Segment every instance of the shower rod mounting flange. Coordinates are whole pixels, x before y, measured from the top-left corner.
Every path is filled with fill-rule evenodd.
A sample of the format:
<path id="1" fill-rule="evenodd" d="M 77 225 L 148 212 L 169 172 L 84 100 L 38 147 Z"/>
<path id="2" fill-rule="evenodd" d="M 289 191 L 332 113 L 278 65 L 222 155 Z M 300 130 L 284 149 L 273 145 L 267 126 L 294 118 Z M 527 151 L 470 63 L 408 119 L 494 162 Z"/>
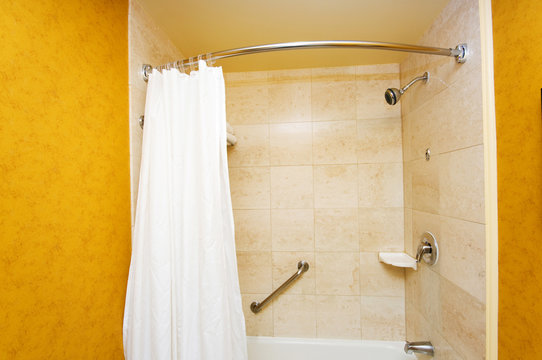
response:
<path id="1" fill-rule="evenodd" d="M 151 73 L 152 73 L 153 67 L 149 64 L 143 64 L 141 67 L 140 71 L 140 75 L 145 82 L 147 82 Z"/>
<path id="2" fill-rule="evenodd" d="M 469 55 L 469 51 L 468 47 L 466 43 L 462 43 L 458 45 L 457 44 L 456 50 L 460 51 L 460 54 L 456 56 L 456 59 L 458 63 L 464 63 L 466 62 Z"/>

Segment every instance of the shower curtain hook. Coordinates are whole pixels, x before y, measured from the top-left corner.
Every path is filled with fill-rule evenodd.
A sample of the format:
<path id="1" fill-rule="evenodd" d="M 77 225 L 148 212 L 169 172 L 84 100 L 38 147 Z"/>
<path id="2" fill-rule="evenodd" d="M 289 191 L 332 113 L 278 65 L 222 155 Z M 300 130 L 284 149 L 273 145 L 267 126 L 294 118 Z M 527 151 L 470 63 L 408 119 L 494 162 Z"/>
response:
<path id="1" fill-rule="evenodd" d="M 191 72 L 195 70 L 194 67 L 194 57 L 191 57 L 190 60 L 190 70 Z"/>
<path id="2" fill-rule="evenodd" d="M 181 71 L 182 73 L 186 73 L 185 64 L 184 65 L 184 60 L 181 60 L 180 65 L 181 63 L 180 67 L 181 65 Z"/>
<path id="3" fill-rule="evenodd" d="M 203 55 L 199 54 L 197 57 L 198 61 L 197 66 L 198 64 L 198 68 L 199 70 L 199 65 L 200 61 L 204 60 L 203 59 Z"/>
<path id="4" fill-rule="evenodd" d="M 207 53 L 206 56 L 206 61 L 208 66 L 213 66 L 214 64 L 214 63 L 211 53 Z"/>

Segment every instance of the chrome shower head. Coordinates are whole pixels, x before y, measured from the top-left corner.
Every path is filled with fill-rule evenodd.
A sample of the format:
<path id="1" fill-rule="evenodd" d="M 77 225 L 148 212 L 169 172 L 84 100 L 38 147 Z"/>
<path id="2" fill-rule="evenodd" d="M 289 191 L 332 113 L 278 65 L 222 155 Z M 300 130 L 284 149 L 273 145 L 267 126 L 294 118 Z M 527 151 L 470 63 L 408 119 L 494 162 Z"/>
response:
<path id="1" fill-rule="evenodd" d="M 399 101 L 401 97 L 411 85 L 420 80 L 424 80 L 426 84 L 429 79 L 429 74 L 430 73 L 426 72 L 421 76 L 417 77 L 411 81 L 401 89 L 393 88 L 388 88 L 385 92 L 385 96 L 386 102 L 390 105 L 394 105 Z"/>
<path id="2" fill-rule="evenodd" d="M 402 94 L 403 94 L 403 90 L 402 89 L 392 88 L 388 88 L 385 92 L 385 96 L 386 102 L 390 105 L 394 105 L 399 101 Z"/>

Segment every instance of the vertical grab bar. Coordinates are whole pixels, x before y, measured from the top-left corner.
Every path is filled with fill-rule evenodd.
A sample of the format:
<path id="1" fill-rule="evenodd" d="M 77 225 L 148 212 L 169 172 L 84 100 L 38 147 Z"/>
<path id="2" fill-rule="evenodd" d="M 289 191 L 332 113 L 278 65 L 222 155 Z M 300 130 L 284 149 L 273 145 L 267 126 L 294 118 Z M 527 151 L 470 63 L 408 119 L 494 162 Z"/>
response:
<path id="1" fill-rule="evenodd" d="M 298 270 L 293 275 L 261 302 L 256 301 L 252 302 L 250 308 L 253 313 L 258 313 L 264 307 L 276 296 L 283 292 L 289 285 L 300 277 L 304 272 L 308 271 L 309 267 L 309 263 L 303 260 L 298 263 Z"/>

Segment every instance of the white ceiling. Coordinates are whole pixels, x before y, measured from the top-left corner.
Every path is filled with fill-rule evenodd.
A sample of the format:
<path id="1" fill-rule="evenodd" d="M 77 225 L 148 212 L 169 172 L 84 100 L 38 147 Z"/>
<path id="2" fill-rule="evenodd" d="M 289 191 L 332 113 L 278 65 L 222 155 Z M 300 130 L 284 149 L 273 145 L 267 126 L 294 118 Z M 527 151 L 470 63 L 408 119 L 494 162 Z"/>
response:
<path id="1" fill-rule="evenodd" d="M 233 48 L 270 43 L 310 40 L 364 40 L 415 44 L 449 0 L 138 0 L 178 47 L 186 57 Z M 383 63 L 401 62 L 406 53 L 373 50 L 311 49 L 250 55 L 220 60 L 217 64 L 223 66 L 225 71 L 244 71 Z M 440 47 L 454 47 L 458 44 L 422 44 Z"/>

